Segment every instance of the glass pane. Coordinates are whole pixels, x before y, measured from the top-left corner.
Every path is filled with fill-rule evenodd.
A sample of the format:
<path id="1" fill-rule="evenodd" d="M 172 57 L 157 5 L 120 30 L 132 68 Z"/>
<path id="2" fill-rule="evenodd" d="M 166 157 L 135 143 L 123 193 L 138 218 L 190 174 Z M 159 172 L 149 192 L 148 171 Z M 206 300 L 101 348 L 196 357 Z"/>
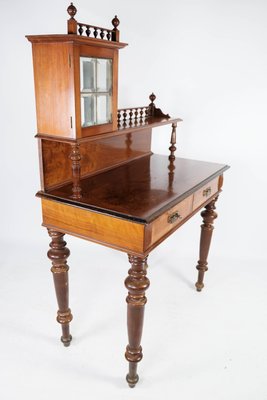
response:
<path id="1" fill-rule="evenodd" d="M 108 59 L 97 59 L 97 91 L 100 92 L 108 92 L 111 90 L 112 86 L 112 60 Z"/>
<path id="2" fill-rule="evenodd" d="M 108 94 L 102 94 L 97 96 L 97 124 L 102 124 L 111 122 L 111 96 Z"/>
<path id="3" fill-rule="evenodd" d="M 96 59 L 93 58 L 81 57 L 80 67 L 81 69 L 80 73 L 81 85 L 81 91 L 94 92 L 96 91 Z"/>
<path id="4" fill-rule="evenodd" d="M 81 112 L 82 126 L 85 127 L 101 124 L 112 123 L 112 67 L 112 59 L 107 59 L 88 57 L 80 57 L 80 68 Z"/>
<path id="5" fill-rule="evenodd" d="M 82 126 L 84 127 L 91 126 L 96 124 L 96 95 L 94 94 L 83 94 L 81 98 L 81 110 Z"/>

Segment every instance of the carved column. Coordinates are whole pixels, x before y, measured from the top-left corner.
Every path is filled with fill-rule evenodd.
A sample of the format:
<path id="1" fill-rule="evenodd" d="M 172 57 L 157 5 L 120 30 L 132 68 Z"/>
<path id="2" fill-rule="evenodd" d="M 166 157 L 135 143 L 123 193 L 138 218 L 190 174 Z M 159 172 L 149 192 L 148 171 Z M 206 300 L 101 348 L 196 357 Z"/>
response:
<path id="1" fill-rule="evenodd" d="M 216 209 L 215 204 L 218 198 L 218 196 L 212 200 L 209 204 L 205 206 L 205 210 L 200 213 L 203 219 L 203 223 L 201 226 L 200 250 L 199 260 L 197 265 L 198 275 L 198 279 L 195 285 L 199 293 L 204 287 L 203 281 L 205 272 L 208 270 L 208 264 L 207 260 L 213 231 L 214 227 L 213 225 L 214 221 L 217 217 Z"/>
<path id="2" fill-rule="evenodd" d="M 171 142 L 170 140 L 171 146 L 169 148 L 171 155 L 170 153 L 169 159 L 170 161 L 174 161 L 175 160 L 175 156 L 176 146 L 175 147 L 176 141 L 176 133 L 177 123 L 173 123 L 172 126 Z"/>
<path id="3" fill-rule="evenodd" d="M 141 339 L 143 326 L 144 312 L 145 305 L 147 301 L 145 294 L 146 289 L 148 288 L 150 283 L 148 278 L 146 276 L 147 257 L 143 258 L 135 256 L 129 255 L 129 260 L 131 264 L 131 268 L 128 272 L 129 274 L 125 281 L 125 285 L 128 290 L 128 295 L 126 299 L 128 305 L 127 308 L 127 317 L 128 335 L 129 343 L 126 349 L 125 357 L 129 362 L 129 372 L 126 377 L 126 379 L 130 387 L 134 387 L 139 378 L 137 374 L 137 364 L 143 357 L 141 344 Z"/>
<path id="4" fill-rule="evenodd" d="M 71 145 L 71 151 L 70 156 L 69 156 L 72 162 L 72 178 L 73 184 L 72 191 L 73 193 L 72 198 L 75 199 L 79 199 L 82 197 L 81 193 L 80 180 L 80 169 L 81 169 L 80 165 L 81 157 L 79 148 L 79 144 L 75 144 Z"/>
<path id="5" fill-rule="evenodd" d="M 62 335 L 61 340 L 65 347 L 69 346 L 72 339 L 69 330 L 69 324 L 73 318 L 69 306 L 69 295 L 68 272 L 69 268 L 67 264 L 67 258 L 69 257 L 70 253 L 69 249 L 66 246 L 66 242 L 62 239 L 64 239 L 64 234 L 58 232 L 48 228 L 48 233 L 52 240 L 50 244 L 50 249 L 47 254 L 49 259 L 52 261 L 52 266 L 51 270 L 53 274 L 53 276 L 56 294 L 59 309 L 57 313 L 57 320 L 62 326 Z"/>

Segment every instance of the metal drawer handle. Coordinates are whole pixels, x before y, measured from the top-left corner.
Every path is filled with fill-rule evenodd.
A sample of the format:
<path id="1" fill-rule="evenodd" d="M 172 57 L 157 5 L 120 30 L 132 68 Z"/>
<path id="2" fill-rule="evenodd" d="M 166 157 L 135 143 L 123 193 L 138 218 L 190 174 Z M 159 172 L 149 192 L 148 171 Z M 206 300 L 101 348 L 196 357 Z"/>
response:
<path id="1" fill-rule="evenodd" d="M 168 223 L 172 224 L 179 219 L 182 219 L 182 217 L 177 211 L 172 214 L 168 216 Z"/>
<path id="2" fill-rule="evenodd" d="M 203 197 L 208 197 L 211 193 L 211 187 L 207 187 L 209 188 L 203 190 Z"/>

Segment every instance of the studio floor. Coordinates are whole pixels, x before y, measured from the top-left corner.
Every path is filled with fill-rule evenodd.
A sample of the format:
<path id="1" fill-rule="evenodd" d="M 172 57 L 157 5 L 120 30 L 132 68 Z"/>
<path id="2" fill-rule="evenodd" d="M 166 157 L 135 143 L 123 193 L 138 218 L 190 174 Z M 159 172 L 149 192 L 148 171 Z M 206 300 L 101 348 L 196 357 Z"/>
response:
<path id="1" fill-rule="evenodd" d="M 65 349 L 59 340 L 60 328 L 55 319 L 57 309 L 49 261 L 45 256 L 48 242 L 31 247 L 27 244 L 16 247 L 5 244 L 4 261 L 1 265 L 0 293 L 1 301 L 1 317 L 0 398 L 6 400 L 44 400 L 62 398 L 68 400 L 101 399 L 170 399 L 179 398 L 185 400 L 198 399 L 213 400 L 267 400 L 266 374 L 267 366 L 267 297 L 266 284 L 267 272 L 263 261 L 218 257 L 212 251 L 210 257 L 210 268 L 206 275 L 206 285 L 202 293 L 197 293 L 194 288 L 197 249 L 179 248 L 176 242 L 178 235 L 174 235 L 150 255 L 148 274 L 151 284 L 147 294 L 148 300 L 142 342 L 144 357 L 139 366 L 140 380 L 135 389 L 128 388 L 125 379 L 127 368 L 124 352 L 127 343 L 125 289 L 123 283 L 127 274 L 128 264 L 126 255 L 94 244 L 84 242 L 74 238 L 67 238 L 72 253 L 69 259 L 70 271 L 70 303 L 74 318 L 71 324 L 73 339 L 71 346 Z"/>

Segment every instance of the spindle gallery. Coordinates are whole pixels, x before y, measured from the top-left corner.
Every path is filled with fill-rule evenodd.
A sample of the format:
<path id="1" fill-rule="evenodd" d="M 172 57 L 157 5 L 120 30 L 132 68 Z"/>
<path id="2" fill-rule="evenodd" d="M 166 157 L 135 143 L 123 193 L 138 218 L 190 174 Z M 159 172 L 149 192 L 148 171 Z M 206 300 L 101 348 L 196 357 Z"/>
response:
<path id="1" fill-rule="evenodd" d="M 147 264 L 149 253 L 181 226 L 203 207 L 199 259 L 197 266 L 198 274 L 196 290 L 202 290 L 213 226 L 216 216 L 215 203 L 222 188 L 223 174 L 229 167 L 225 165 L 192 160 L 177 157 L 176 140 L 176 128 L 181 122 L 181 118 L 173 118 L 156 107 L 156 97 L 154 93 L 149 96 L 148 105 L 118 109 L 118 52 L 128 45 L 120 41 L 119 20 L 116 15 L 112 20 L 112 28 L 104 28 L 75 20 L 77 10 L 72 3 L 67 10 L 69 17 L 67 24 L 67 34 L 53 34 L 26 36 L 32 45 L 37 118 L 37 138 L 39 146 L 41 189 L 36 195 L 41 199 L 43 226 L 47 228 L 51 241 L 48 256 L 51 261 L 58 306 L 57 320 L 62 326 L 61 340 L 66 347 L 71 344 L 70 323 L 73 317 L 69 306 L 68 259 L 70 253 L 63 236 L 68 234 L 103 245 L 128 254 L 130 266 L 125 282 L 126 289 L 128 340 L 125 356 L 130 365 L 126 379 L 130 387 L 134 387 L 138 381 L 137 366 L 143 356 L 141 341 L 145 305 L 147 301 L 146 292 L 150 285 Z M 171 126 L 170 137 L 165 140 L 170 153 L 166 156 L 153 154 L 151 150 L 152 129 L 165 125 Z M 158 320 L 152 322 L 157 330 Z"/>

